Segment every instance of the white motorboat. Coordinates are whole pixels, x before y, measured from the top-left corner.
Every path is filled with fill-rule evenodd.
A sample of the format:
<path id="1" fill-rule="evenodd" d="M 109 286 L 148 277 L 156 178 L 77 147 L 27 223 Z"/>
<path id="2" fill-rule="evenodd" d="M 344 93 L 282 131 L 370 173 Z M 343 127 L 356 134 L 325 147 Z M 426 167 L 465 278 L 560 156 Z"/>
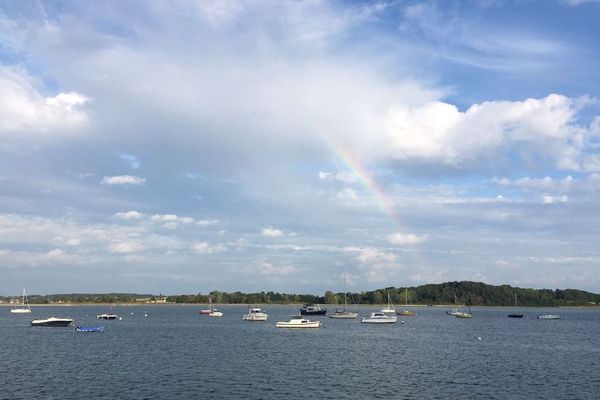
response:
<path id="1" fill-rule="evenodd" d="M 292 316 L 292 319 L 289 321 L 279 321 L 276 323 L 276 327 L 281 328 L 319 328 L 322 322 L 317 320 L 313 321 L 303 318 L 300 314 L 300 316 Z"/>
<path id="2" fill-rule="evenodd" d="M 537 316 L 537 319 L 550 320 L 555 320 L 560 319 L 560 315 L 552 314 L 543 314 L 545 315 L 541 315 Z"/>
<path id="3" fill-rule="evenodd" d="M 211 317 L 222 317 L 223 315 L 223 313 L 215 309 L 209 313 L 208 316 Z"/>
<path id="4" fill-rule="evenodd" d="M 26 296 L 26 292 L 24 288 L 23 290 L 22 299 L 22 306 L 16 308 L 10 309 L 10 313 L 18 314 L 31 313 L 31 310 Z"/>
<path id="5" fill-rule="evenodd" d="M 267 321 L 268 317 L 268 316 L 262 309 L 255 307 L 253 308 L 249 308 L 248 313 L 243 315 L 242 319 L 248 321 Z"/>
<path id="6" fill-rule="evenodd" d="M 364 323 L 375 323 L 379 324 L 384 323 L 396 323 L 397 321 L 397 317 L 395 316 L 386 315 L 384 312 L 374 312 L 368 317 L 362 317 L 361 322 Z"/>
<path id="7" fill-rule="evenodd" d="M 118 315 L 114 314 L 106 313 L 105 314 L 97 315 L 96 319 L 109 320 L 114 320 L 119 319 Z"/>
<path id="8" fill-rule="evenodd" d="M 31 323 L 32 326 L 38 326 L 59 327 L 63 327 L 71 325 L 73 323 L 73 319 L 67 318 L 49 317 L 51 318 L 34 320 Z"/>

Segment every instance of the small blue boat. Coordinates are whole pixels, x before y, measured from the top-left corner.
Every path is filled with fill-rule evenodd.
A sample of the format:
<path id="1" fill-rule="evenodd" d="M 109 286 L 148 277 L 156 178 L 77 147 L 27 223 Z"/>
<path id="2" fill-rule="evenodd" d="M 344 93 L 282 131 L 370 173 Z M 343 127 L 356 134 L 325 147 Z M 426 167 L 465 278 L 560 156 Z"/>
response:
<path id="1" fill-rule="evenodd" d="M 76 332 L 104 332 L 104 327 L 102 326 L 85 327 L 77 326 L 75 329 Z"/>

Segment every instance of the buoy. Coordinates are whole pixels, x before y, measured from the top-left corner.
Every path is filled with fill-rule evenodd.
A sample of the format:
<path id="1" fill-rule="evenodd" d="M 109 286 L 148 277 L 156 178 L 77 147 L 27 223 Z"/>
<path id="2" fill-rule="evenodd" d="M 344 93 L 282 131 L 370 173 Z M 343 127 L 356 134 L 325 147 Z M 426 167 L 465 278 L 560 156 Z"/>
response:
<path id="1" fill-rule="evenodd" d="M 477 337 L 477 340 L 482 340 L 482 338 L 481 337 Z"/>
<path id="2" fill-rule="evenodd" d="M 122 317 L 119 317 L 119 320 L 122 320 Z"/>

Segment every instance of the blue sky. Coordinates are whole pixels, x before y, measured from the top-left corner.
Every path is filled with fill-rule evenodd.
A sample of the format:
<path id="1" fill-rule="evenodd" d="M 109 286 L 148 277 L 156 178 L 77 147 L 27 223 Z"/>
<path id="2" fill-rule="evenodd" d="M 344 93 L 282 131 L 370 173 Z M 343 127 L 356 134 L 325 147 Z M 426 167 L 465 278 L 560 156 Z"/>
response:
<path id="1" fill-rule="evenodd" d="M 463 280 L 541 288 L 578 288 L 599 292 L 600 94 L 599 1 L 311 1 L 112 1 L 104 2 L 50 1 L 0 2 L 0 294 L 18 294 L 24 286 L 31 293 L 128 291 L 163 293 L 270 290 L 311 293 L 342 289 L 344 274 L 351 290 Z"/>

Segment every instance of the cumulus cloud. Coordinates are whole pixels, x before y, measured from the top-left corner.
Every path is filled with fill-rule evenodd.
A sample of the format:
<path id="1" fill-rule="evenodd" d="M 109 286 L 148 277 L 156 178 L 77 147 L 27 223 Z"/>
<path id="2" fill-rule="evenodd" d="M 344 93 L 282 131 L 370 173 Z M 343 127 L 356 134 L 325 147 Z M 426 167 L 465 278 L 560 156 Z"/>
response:
<path id="1" fill-rule="evenodd" d="M 263 236 L 272 237 L 282 237 L 285 235 L 284 232 L 278 229 L 271 227 L 266 227 L 261 231 L 261 235 Z"/>
<path id="2" fill-rule="evenodd" d="M 35 79 L 21 70 L 10 68 L 0 65 L 0 120 L 0 133 L 21 132 L 29 134 L 70 132 L 84 126 L 87 121 L 87 116 L 81 107 L 91 99 L 76 92 L 69 92 L 59 93 L 52 97 L 44 97 L 33 83 Z"/>
<path id="3" fill-rule="evenodd" d="M 143 214 L 137 211 L 133 210 L 126 212 L 119 212 L 115 214 L 115 217 L 120 219 L 127 220 L 133 220 L 140 219 L 143 215 Z"/>
<path id="4" fill-rule="evenodd" d="M 226 247 L 220 244 L 218 244 L 214 245 L 207 242 L 197 242 L 193 244 L 192 249 L 195 252 L 199 254 L 210 254 L 221 253 L 225 251 L 226 251 Z"/>
<path id="5" fill-rule="evenodd" d="M 120 176 L 115 176 L 107 177 L 109 176 L 104 176 L 100 184 L 109 185 L 141 185 L 145 183 L 147 179 L 136 176 L 128 175 L 122 175 Z"/>
<path id="6" fill-rule="evenodd" d="M 396 233 L 389 234 L 387 238 L 389 242 L 395 245 L 409 245 L 416 244 L 424 242 L 427 238 L 427 236 L 418 236 L 412 233 L 408 233 L 396 232 Z"/>
<path id="7" fill-rule="evenodd" d="M 463 113 L 454 105 L 438 101 L 427 103 L 417 107 L 398 107 L 391 111 L 387 120 L 387 133 L 390 144 L 390 156 L 396 159 L 424 159 L 450 165 L 476 161 L 482 162 L 484 157 L 504 157 L 512 152 L 517 144 L 520 151 L 515 156 L 526 154 L 551 160 L 557 168 L 568 170 L 582 170 L 586 158 L 582 153 L 589 129 L 576 124 L 576 117 L 580 109 L 590 103 L 588 98 L 573 99 L 560 95 L 552 94 L 540 99 L 529 99 L 522 101 L 490 101 L 473 105 Z"/>

